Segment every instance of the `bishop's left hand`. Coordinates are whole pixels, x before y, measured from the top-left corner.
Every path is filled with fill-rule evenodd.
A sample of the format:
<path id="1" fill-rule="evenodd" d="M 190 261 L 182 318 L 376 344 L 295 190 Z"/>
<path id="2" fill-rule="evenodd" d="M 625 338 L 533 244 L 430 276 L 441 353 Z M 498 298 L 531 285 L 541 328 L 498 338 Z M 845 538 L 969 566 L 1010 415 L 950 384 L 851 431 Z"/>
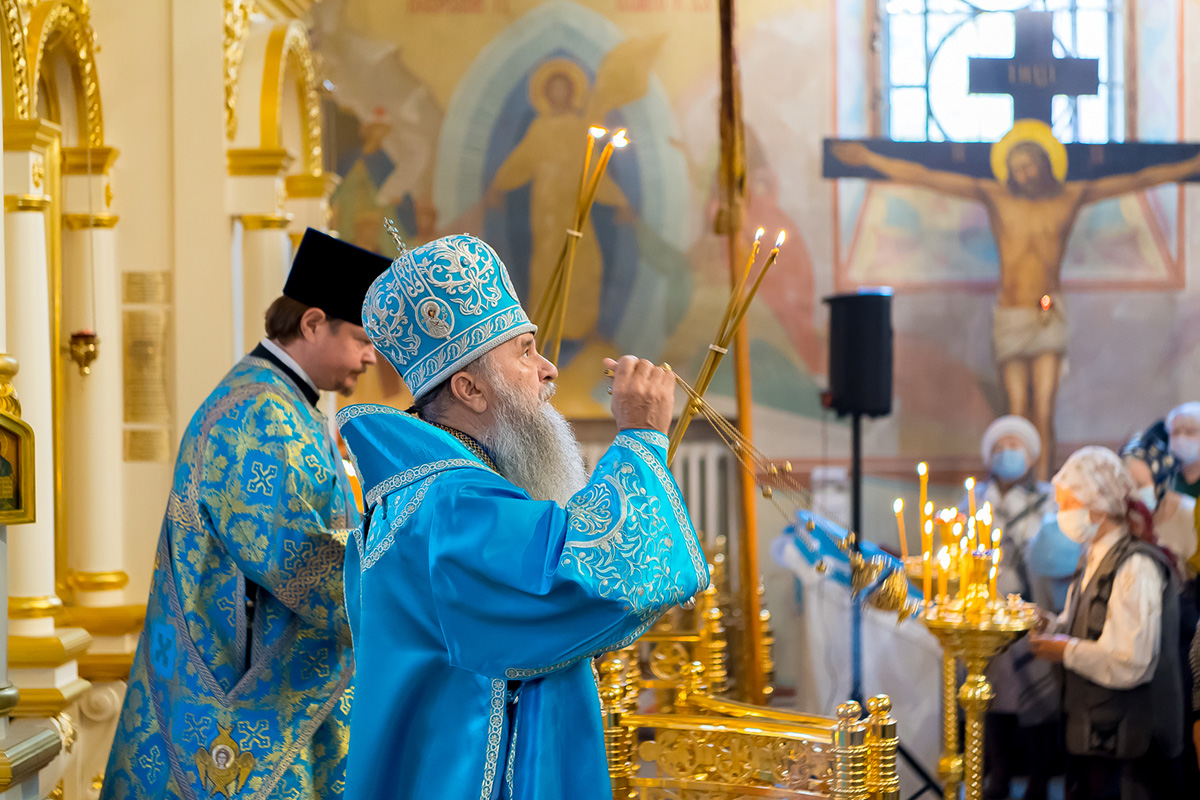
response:
<path id="1" fill-rule="evenodd" d="M 1035 633 L 1030 635 L 1030 648 L 1033 655 L 1044 660 L 1056 663 L 1062 663 L 1065 657 L 1065 652 L 1071 637 L 1059 634 L 1048 636 L 1043 636 Z"/>

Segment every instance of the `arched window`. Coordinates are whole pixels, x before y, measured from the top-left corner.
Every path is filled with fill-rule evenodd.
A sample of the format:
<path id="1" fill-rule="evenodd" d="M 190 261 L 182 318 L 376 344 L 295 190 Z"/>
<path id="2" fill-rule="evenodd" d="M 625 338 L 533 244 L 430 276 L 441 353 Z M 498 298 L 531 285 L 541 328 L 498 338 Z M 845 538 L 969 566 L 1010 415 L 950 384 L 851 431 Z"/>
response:
<path id="1" fill-rule="evenodd" d="M 1055 57 L 1099 58 L 1100 94 L 1075 98 L 1056 96 L 1053 102 L 1053 131 L 1062 142 L 1093 142 L 1124 141 L 1126 134 L 1126 55 L 1125 0 L 921 0 L 880 0 L 880 119 L 883 135 L 901 141 L 996 141 L 1013 126 L 1012 98 L 1001 95 L 968 95 L 968 57 L 1013 57 L 1016 11 L 1052 11 Z"/>

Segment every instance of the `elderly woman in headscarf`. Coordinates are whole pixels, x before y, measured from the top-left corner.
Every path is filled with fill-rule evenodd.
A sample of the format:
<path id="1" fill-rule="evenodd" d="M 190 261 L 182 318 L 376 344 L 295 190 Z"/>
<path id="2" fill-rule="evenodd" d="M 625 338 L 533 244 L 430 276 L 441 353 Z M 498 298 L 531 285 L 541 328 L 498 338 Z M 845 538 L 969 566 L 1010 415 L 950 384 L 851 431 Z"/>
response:
<path id="1" fill-rule="evenodd" d="M 1153 526 L 1158 542 L 1172 553 L 1181 567 L 1196 554 L 1197 547 L 1195 512 L 1196 502 L 1194 498 L 1175 490 L 1174 484 L 1180 469 L 1178 461 L 1170 451 L 1170 441 L 1167 426 L 1161 421 L 1135 436 L 1122 450 L 1121 454 L 1135 484 L 1137 496 L 1153 514 Z"/>
<path id="2" fill-rule="evenodd" d="M 1010 797 L 1011 778 L 1019 773 L 1019 762 L 1024 762 L 1028 776 L 1025 800 L 1045 800 L 1058 749 L 1059 683 L 1050 664 L 1030 657 L 1028 642 L 1019 641 L 992 661 L 988 674 L 996 695 L 988 711 L 985 762 L 986 798 L 998 800 Z M 1025 599 L 1046 607 L 1053 603 L 1053 585 L 1035 569 L 1028 554 L 1030 544 L 1039 533 L 1045 516 L 1056 511 L 1052 485 L 1037 481 L 1032 471 L 1041 453 L 1041 440 L 1034 425 L 1023 417 L 1008 414 L 993 421 L 983 434 L 980 455 L 990 477 L 976 489 L 980 498 L 991 507 L 993 530 L 1003 531 L 1003 560 L 996 580 L 1000 595 L 1019 594 Z"/>
<path id="3" fill-rule="evenodd" d="M 1174 489 L 1180 466 L 1170 447 L 1168 429 L 1165 423 L 1160 421 L 1132 439 L 1121 452 L 1137 488 L 1137 495 L 1153 514 L 1153 530 L 1159 544 L 1172 554 L 1184 578 L 1180 599 L 1180 652 L 1186 659 L 1200 615 L 1197 603 L 1196 567 L 1200 565 L 1200 558 L 1197 554 L 1196 501 L 1191 495 L 1182 494 Z M 1183 778 L 1200 789 L 1200 766 L 1197 762 L 1197 752 L 1188 733 L 1195 707 L 1192 702 L 1193 682 L 1190 670 L 1182 670 L 1186 717 L 1182 770 Z M 1172 421 L 1178 423 L 1179 414 L 1175 413 Z"/>
<path id="4" fill-rule="evenodd" d="M 1172 798 L 1180 796 L 1179 769 L 1183 727 L 1181 667 L 1178 651 L 1178 579 L 1168 556 L 1152 542 L 1150 515 L 1136 496 L 1134 480 L 1117 454 L 1103 447 L 1086 447 L 1073 454 L 1053 480 L 1058 506 L 1057 519 L 1060 532 L 1084 546 L 1084 566 L 1070 588 L 1065 611 L 1030 639 L 1033 654 L 1064 665 L 1063 713 L 1067 754 L 1067 797 L 1075 800 Z"/>
<path id="5" fill-rule="evenodd" d="M 1192 401 L 1177 406 L 1168 413 L 1165 420 L 1165 426 L 1169 436 L 1169 450 L 1179 467 L 1179 471 L 1175 476 L 1174 485 L 1175 491 L 1200 499 L 1200 402 Z"/>

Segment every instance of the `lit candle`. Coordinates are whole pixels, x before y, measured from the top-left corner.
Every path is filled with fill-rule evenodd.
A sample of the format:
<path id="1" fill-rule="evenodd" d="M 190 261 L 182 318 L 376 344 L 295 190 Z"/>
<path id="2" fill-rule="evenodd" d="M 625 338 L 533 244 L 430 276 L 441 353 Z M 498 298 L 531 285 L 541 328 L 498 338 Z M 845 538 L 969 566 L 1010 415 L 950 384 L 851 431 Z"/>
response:
<path id="1" fill-rule="evenodd" d="M 977 529 L 975 517 L 969 517 L 967 520 L 967 537 L 971 550 L 975 549 L 979 541 L 977 537 Z"/>
<path id="2" fill-rule="evenodd" d="M 725 333 L 724 341 L 720 343 L 722 347 L 728 347 L 736 331 L 740 325 L 752 302 L 767 272 L 776 261 L 780 250 L 786 239 L 786 230 L 779 230 L 777 239 L 765 262 L 764 266 L 756 278 L 731 324 Z"/>
<path id="3" fill-rule="evenodd" d="M 968 516 L 973 518 L 976 514 L 975 481 L 974 477 L 968 477 L 965 482 L 965 487 L 968 494 Z"/>
<path id="4" fill-rule="evenodd" d="M 582 213 L 582 208 L 585 198 L 585 192 L 588 185 L 587 179 L 596 140 L 607 135 L 607 129 L 597 126 L 591 126 L 588 130 L 586 153 L 578 191 L 576 218 Z"/>
<path id="5" fill-rule="evenodd" d="M 905 526 L 903 514 L 903 499 L 897 498 L 894 503 L 894 512 L 896 516 L 902 562 L 907 562 L 908 555 L 908 551 Z"/>
<path id="6" fill-rule="evenodd" d="M 1002 536 L 1002 531 L 999 529 L 995 529 L 992 533 L 992 548 L 994 552 L 994 560 L 998 568 L 1002 560 L 1002 548 L 1000 544 Z"/>
<path id="7" fill-rule="evenodd" d="M 984 541 L 988 540 L 993 520 L 992 508 L 989 502 L 985 502 L 978 513 L 977 518 L 982 526 L 981 534 L 981 540 Z"/>
<path id="8" fill-rule="evenodd" d="M 933 524 L 932 519 L 927 519 L 924 524 L 922 535 L 923 573 L 923 593 L 926 604 L 930 604 L 932 591 L 931 580 L 931 572 Z"/>
<path id="9" fill-rule="evenodd" d="M 964 536 L 959 540 L 958 561 L 959 591 L 958 596 L 960 600 L 966 597 L 969 586 L 973 579 L 970 566 L 971 564 L 971 554 L 967 538 Z M 955 527 L 959 527 L 958 522 Z"/>
<path id="10" fill-rule="evenodd" d="M 928 501 L 928 466 L 926 462 L 920 462 L 917 467 L 919 479 L 919 509 L 923 515 L 922 522 L 923 527 L 924 519 L 932 517 L 932 506 Z"/>
<path id="11" fill-rule="evenodd" d="M 943 604 L 947 602 L 947 582 L 951 559 L 949 552 L 944 546 L 939 553 L 938 558 L 938 604 Z"/>
<path id="12" fill-rule="evenodd" d="M 997 582 L 998 568 L 994 563 L 989 570 L 988 597 L 990 599 L 995 599 L 997 595 Z"/>

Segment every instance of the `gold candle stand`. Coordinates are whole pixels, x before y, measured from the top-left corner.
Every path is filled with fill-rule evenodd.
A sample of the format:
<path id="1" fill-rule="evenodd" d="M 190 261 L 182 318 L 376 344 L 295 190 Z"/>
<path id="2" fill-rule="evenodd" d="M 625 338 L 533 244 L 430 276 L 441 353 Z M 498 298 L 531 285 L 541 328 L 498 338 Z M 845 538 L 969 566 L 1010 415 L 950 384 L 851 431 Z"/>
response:
<path id="1" fill-rule="evenodd" d="M 981 800 L 983 785 L 984 723 L 985 713 L 994 693 L 985 673 L 989 661 L 1035 625 L 1034 606 L 1011 594 L 1006 601 L 991 599 L 980 602 L 977 582 L 973 581 L 958 599 L 928 606 L 921 616 L 923 623 L 938 640 L 943 649 L 942 699 L 944 720 L 944 751 L 939 763 L 939 773 L 944 782 L 946 800 L 957 800 L 959 783 L 965 785 L 964 800 Z M 960 704 L 966 713 L 965 740 L 960 747 L 958 739 L 958 720 L 957 709 Z M 957 682 L 957 664 L 960 660 L 966 665 L 967 675 L 960 688 Z"/>

